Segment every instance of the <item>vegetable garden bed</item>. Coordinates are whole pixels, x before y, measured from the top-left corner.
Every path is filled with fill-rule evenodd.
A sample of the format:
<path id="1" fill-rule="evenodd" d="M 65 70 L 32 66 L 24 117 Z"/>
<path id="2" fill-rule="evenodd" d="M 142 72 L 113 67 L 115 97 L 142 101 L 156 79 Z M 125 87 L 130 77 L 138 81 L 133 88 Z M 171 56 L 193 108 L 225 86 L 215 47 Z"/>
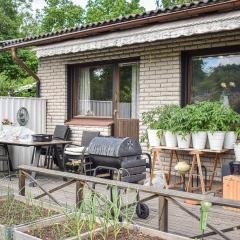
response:
<path id="1" fill-rule="evenodd" d="M 28 224 L 32 222 L 37 222 L 52 216 L 60 214 L 60 207 L 55 206 L 50 204 L 24 197 L 20 196 L 10 195 L 0 196 L 0 231 L 1 235 L 0 239 L 7 240 L 12 239 L 12 234 L 13 230 L 21 226 Z"/>

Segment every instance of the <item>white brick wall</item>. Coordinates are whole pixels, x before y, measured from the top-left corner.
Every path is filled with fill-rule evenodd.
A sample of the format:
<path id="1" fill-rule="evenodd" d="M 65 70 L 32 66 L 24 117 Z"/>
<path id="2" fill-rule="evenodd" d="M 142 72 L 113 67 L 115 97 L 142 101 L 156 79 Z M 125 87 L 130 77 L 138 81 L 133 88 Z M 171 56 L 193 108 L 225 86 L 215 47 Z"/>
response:
<path id="1" fill-rule="evenodd" d="M 47 115 L 47 131 L 52 134 L 55 124 L 63 124 L 67 117 L 66 68 L 66 64 L 73 63 L 80 63 L 116 59 L 134 57 L 140 57 L 140 92 L 139 99 L 140 121 L 142 112 L 146 111 L 156 106 L 173 103 L 180 103 L 181 95 L 180 86 L 181 88 L 181 51 L 186 50 L 198 49 L 216 47 L 221 47 L 240 44 L 240 31 L 232 31 L 191 37 L 186 37 L 168 41 L 162 41 L 118 48 L 105 49 L 96 51 L 91 51 L 83 53 L 64 55 L 40 59 L 39 69 L 38 74 L 41 80 L 41 96 L 48 100 Z M 103 134 L 110 134 L 110 128 L 96 127 L 71 126 L 72 132 L 72 139 L 79 142 L 81 138 L 81 133 L 83 129 L 100 129 Z M 140 133 L 146 128 L 140 123 Z M 203 164 L 209 165 L 209 160 Z M 227 156 L 231 159 L 232 157 Z"/>

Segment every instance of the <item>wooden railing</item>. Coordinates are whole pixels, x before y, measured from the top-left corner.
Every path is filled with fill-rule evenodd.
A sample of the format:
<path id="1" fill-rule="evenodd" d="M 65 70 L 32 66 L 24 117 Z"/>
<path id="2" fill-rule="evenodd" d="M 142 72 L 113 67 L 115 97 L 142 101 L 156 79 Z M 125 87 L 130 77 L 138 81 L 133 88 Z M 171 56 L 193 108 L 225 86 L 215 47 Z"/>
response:
<path id="1" fill-rule="evenodd" d="M 105 179 L 96 177 L 88 176 L 65 172 L 34 167 L 30 166 L 23 165 L 19 167 L 19 193 L 24 196 L 25 194 L 25 181 L 27 176 L 30 180 L 35 182 L 35 183 L 44 193 L 37 196 L 34 198 L 38 199 L 47 195 L 55 202 L 58 204 L 61 204 L 50 194 L 61 189 L 73 183 L 76 183 L 76 204 L 79 204 L 83 199 L 83 189 L 86 184 L 92 183 L 110 186 L 114 186 L 118 187 L 122 189 L 129 189 L 147 193 L 151 195 L 144 199 L 140 199 L 140 202 L 146 201 L 155 198 L 159 198 L 159 214 L 162 216 L 159 216 L 159 229 L 163 231 L 168 231 L 168 201 L 172 201 L 176 205 L 195 219 L 200 220 L 200 217 L 196 213 L 192 212 L 184 206 L 180 199 L 188 200 L 201 201 L 206 201 L 210 202 L 214 205 L 221 206 L 236 208 L 240 208 L 240 202 L 207 195 L 198 194 L 190 193 L 168 189 L 159 189 L 152 186 L 146 186 L 118 181 Z M 47 191 L 34 179 L 30 176 L 32 172 L 50 176 L 61 177 L 68 179 L 68 181 L 59 186 Z M 214 232 L 206 233 L 205 235 L 212 235 L 219 234 L 223 239 L 232 240 L 224 233 L 234 230 L 240 226 L 236 226 L 226 229 L 220 230 L 210 224 L 206 225 Z"/>

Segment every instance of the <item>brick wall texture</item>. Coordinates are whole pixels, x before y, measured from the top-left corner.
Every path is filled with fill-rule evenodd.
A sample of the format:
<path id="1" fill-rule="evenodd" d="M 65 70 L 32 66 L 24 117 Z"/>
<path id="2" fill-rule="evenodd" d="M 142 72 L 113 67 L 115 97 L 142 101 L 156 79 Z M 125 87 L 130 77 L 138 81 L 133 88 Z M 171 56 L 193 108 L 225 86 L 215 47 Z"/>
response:
<path id="1" fill-rule="evenodd" d="M 222 47 L 240 44 L 240 31 L 235 31 L 223 32 L 198 36 L 180 38 L 176 39 L 123 47 L 106 49 L 51 57 L 41 58 L 39 66 L 38 75 L 41 80 L 41 97 L 47 99 L 47 132 L 52 134 L 55 124 L 63 124 L 67 117 L 67 78 L 66 65 L 74 63 L 84 63 L 107 60 L 135 57 L 140 57 L 140 76 L 139 85 L 140 83 L 139 104 L 140 134 L 144 131 L 145 127 L 141 123 L 141 116 L 142 112 L 149 110 L 154 107 L 161 105 L 174 103 L 179 104 L 181 99 L 181 51 L 217 47 Z M 109 127 L 71 126 L 71 135 L 73 140 L 79 143 L 81 136 L 82 130 L 86 129 L 93 130 L 99 129 L 104 135 L 109 135 L 110 131 Z M 210 174 L 212 164 L 208 158 L 203 164 L 207 166 Z M 168 153 L 162 157 L 167 170 Z M 225 161 L 232 159 L 233 155 L 229 155 L 224 158 Z M 218 170 L 218 177 L 220 177 L 220 170 Z M 147 147 L 143 143 L 143 148 Z"/>

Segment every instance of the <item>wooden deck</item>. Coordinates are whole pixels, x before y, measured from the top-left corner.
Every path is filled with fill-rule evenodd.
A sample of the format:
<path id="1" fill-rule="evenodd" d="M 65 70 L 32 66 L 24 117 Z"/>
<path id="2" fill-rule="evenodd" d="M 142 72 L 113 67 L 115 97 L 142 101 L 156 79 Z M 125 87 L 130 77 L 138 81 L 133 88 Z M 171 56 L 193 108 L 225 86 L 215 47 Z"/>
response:
<path id="1" fill-rule="evenodd" d="M 174 233 L 185 236 L 192 237 L 200 234 L 199 227 L 199 222 L 169 201 L 168 220 L 169 232 Z M 211 208 L 209 215 L 209 221 L 212 225 L 218 229 L 223 229 L 235 226 L 240 225 L 240 212 L 237 212 L 224 209 L 221 207 L 215 206 Z M 150 216 L 146 220 L 142 220 L 136 217 L 135 215 L 134 220 L 135 222 L 141 225 L 157 229 L 158 225 L 158 199 L 154 199 L 147 202 L 147 203 L 150 208 Z M 65 204 L 71 205 L 75 205 L 75 185 L 70 185 L 65 188 L 54 193 L 53 192 L 53 196 L 59 201 Z M 0 181 L 0 194 L 3 194 L 7 192 L 9 188 L 18 193 L 18 178 L 14 176 L 10 182 L 8 178 L 2 178 Z M 41 185 L 46 189 L 50 189 L 64 183 L 63 179 L 59 178 L 42 176 L 38 176 L 38 180 Z M 27 194 L 35 196 L 42 193 L 40 189 L 36 187 L 26 187 Z M 240 239 L 240 230 L 236 230 L 225 234 L 230 238 L 234 240 Z M 195 213 L 199 214 L 200 208 L 199 206 L 190 205 L 183 203 L 189 210 Z M 98 185 L 96 189 L 101 192 L 107 192 L 106 188 L 102 186 Z M 209 237 L 203 239 L 208 239 L 221 240 L 222 238 L 217 235 Z M 136 195 L 133 193 L 128 195 L 128 200 L 130 201 Z M 141 197 L 146 197 L 148 194 L 142 194 Z M 45 197 L 45 201 L 49 201 L 48 197 Z"/>

